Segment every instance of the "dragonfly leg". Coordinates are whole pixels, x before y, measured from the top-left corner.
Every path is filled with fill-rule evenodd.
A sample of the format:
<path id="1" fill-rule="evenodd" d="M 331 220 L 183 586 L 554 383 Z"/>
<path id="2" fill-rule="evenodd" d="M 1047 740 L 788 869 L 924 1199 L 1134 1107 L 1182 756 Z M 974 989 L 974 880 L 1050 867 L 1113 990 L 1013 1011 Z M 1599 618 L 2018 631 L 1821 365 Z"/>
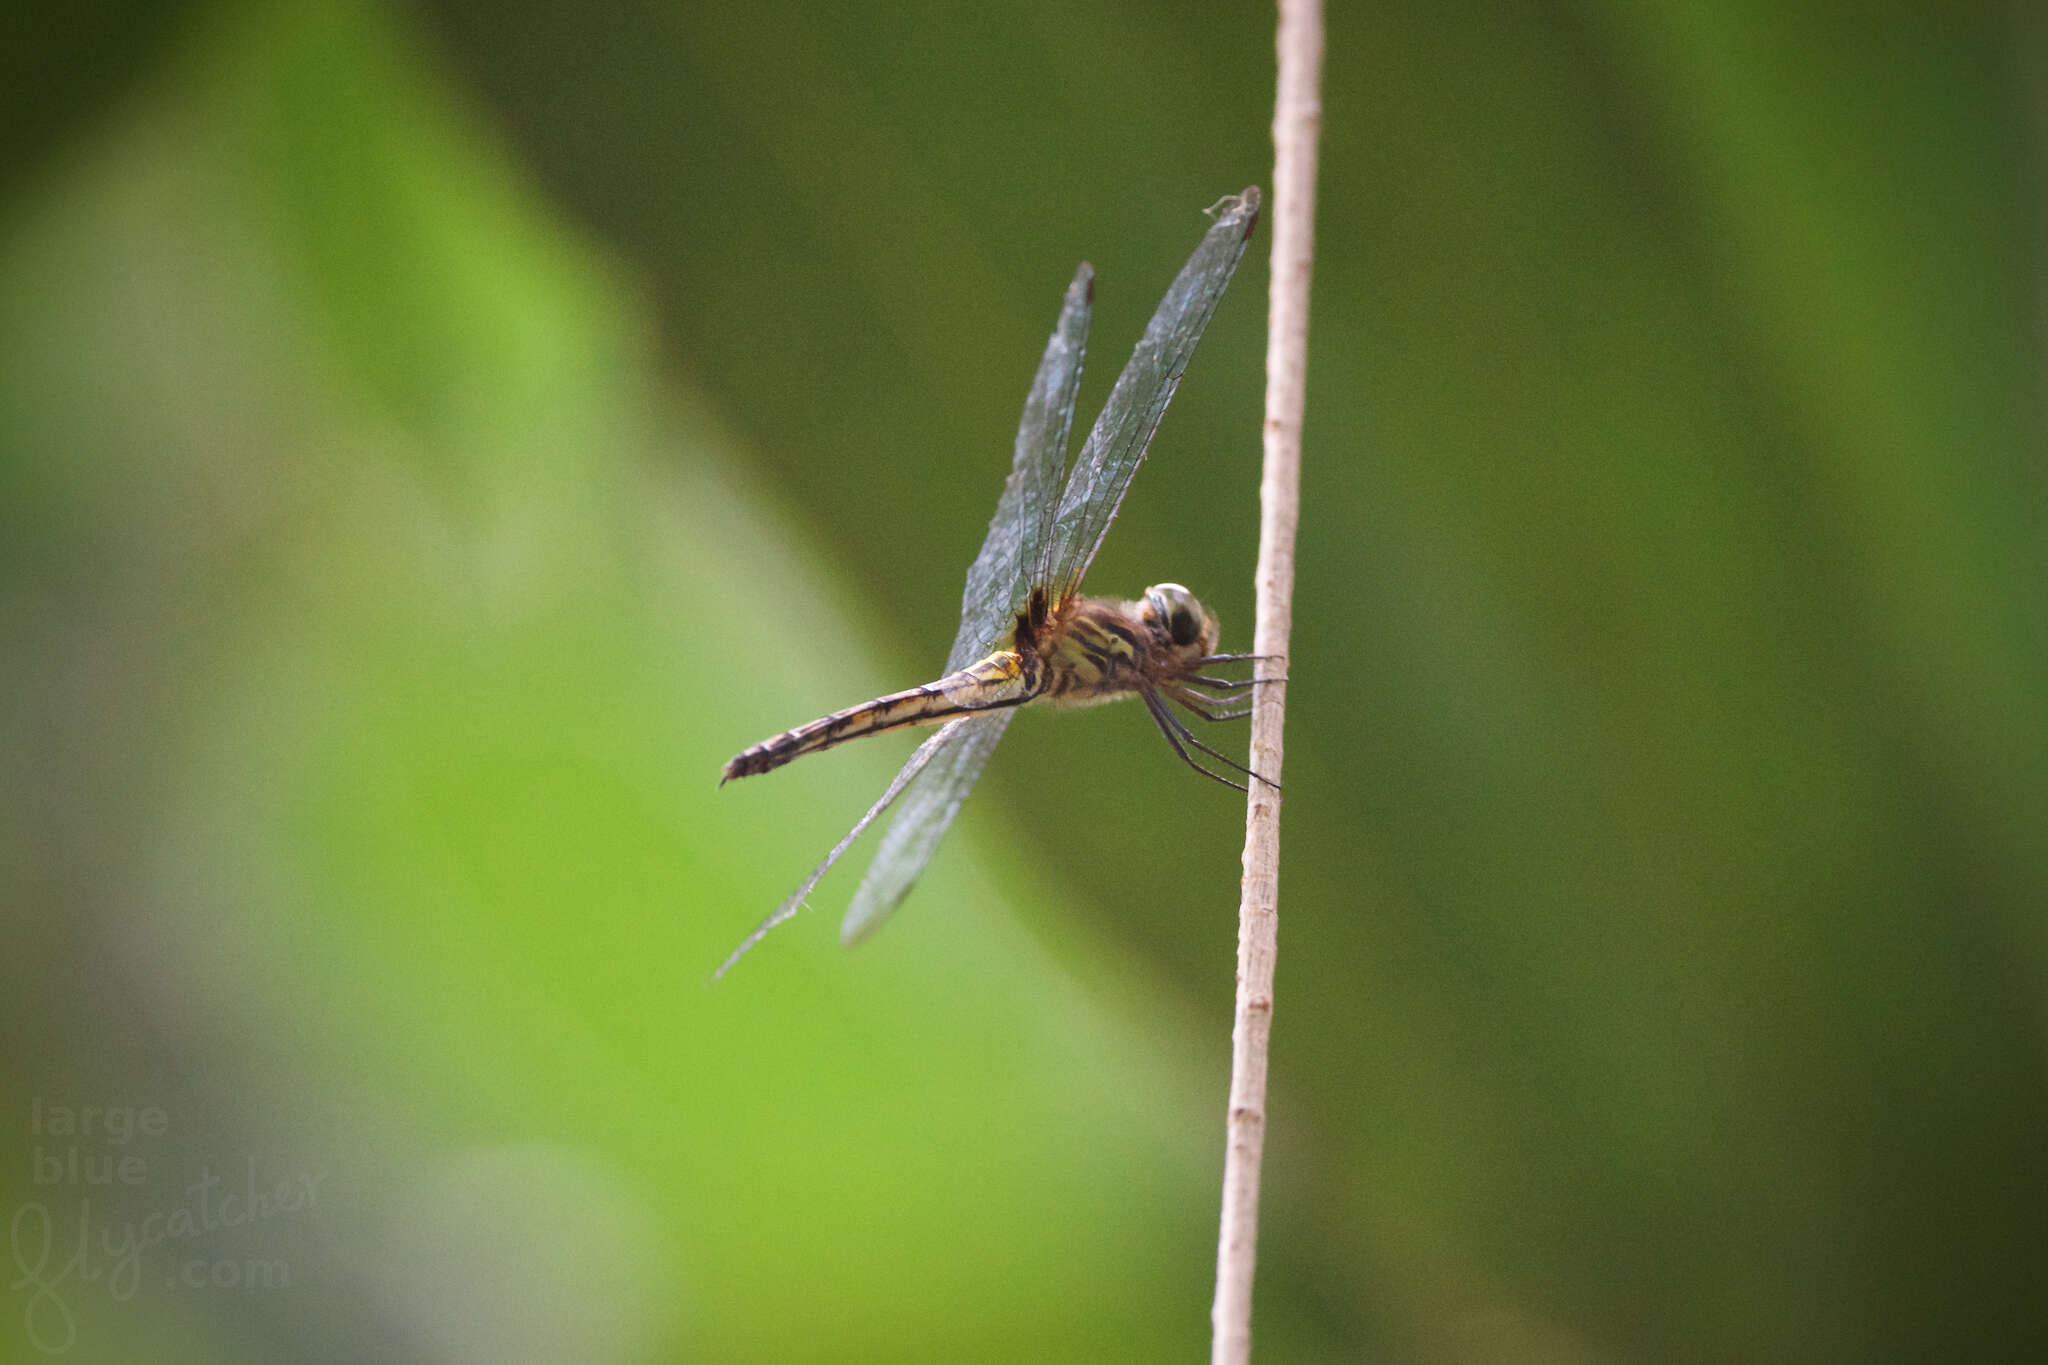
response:
<path id="1" fill-rule="evenodd" d="M 1240 791 L 1249 791 L 1246 786 L 1212 771 L 1194 760 L 1182 743 L 1169 722 L 1171 715 L 1154 692 L 1146 691 L 1142 695 L 1157 727 L 1181 760 L 1203 775 Z"/>
<path id="2" fill-rule="evenodd" d="M 1171 694 L 1171 698 L 1192 713 L 1206 721 L 1219 722 L 1243 718 L 1251 714 L 1251 708 L 1247 706 L 1230 709 L 1209 709 L 1213 707 L 1226 707 L 1225 701 L 1188 688 L 1183 688 Z"/>
<path id="3" fill-rule="evenodd" d="M 1256 677 L 1244 679 L 1230 679 L 1209 675 L 1187 675 L 1189 681 L 1197 682 L 1207 686 L 1231 690 L 1248 688 L 1255 685 L 1288 681 L 1285 675 L 1274 677 Z"/>
<path id="4" fill-rule="evenodd" d="M 1253 685 L 1256 679 L 1231 679 L 1210 675 L 1194 674 L 1188 676 L 1188 681 L 1199 683 L 1205 686 L 1230 691 L 1246 689 Z"/>
<path id="5" fill-rule="evenodd" d="M 1278 791 L 1279 785 L 1262 775 L 1202 742 L 1162 702 L 1160 712 L 1181 738 L 1204 753 Z"/>
<path id="6" fill-rule="evenodd" d="M 1200 741 L 1167 706 L 1156 690 L 1148 688 L 1142 694 L 1157 723 L 1184 760 L 1206 773 L 1182 748 L 1183 741 L 1213 758 L 1276 790 L 1280 789 L 1278 784 Z M 1207 774 L 1244 791 L 1241 785 L 1212 773 Z"/>
<path id="7" fill-rule="evenodd" d="M 1217 696 L 1189 686 L 1183 682 L 1162 690 L 1163 694 L 1206 720 L 1234 719 L 1250 714 L 1251 707 L 1243 696 Z"/>
<path id="8" fill-rule="evenodd" d="M 1233 706 L 1246 701 L 1242 696 L 1217 696 L 1183 684 L 1177 687 L 1165 689 L 1165 694 L 1175 700 L 1190 698 L 1214 706 Z"/>

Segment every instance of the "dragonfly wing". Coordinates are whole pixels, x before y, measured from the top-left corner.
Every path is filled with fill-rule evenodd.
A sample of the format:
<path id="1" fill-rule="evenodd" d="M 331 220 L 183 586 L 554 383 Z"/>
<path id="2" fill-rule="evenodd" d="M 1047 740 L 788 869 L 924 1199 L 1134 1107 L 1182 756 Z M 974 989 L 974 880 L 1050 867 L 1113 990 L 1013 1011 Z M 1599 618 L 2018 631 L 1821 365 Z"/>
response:
<path id="1" fill-rule="evenodd" d="M 1257 187 L 1223 203 L 1219 216 L 1169 290 L 1115 386 L 1055 504 L 1081 369 L 1092 297 L 1092 270 L 1084 264 L 1069 287 L 1058 326 L 1048 343 L 1020 423 L 1012 469 L 987 538 L 968 575 L 961 624 L 948 667 L 955 670 L 983 656 L 1005 636 L 1031 587 L 1044 584 L 1058 601 L 1077 590 L 1219 299 L 1231 279 L 1259 210 Z M 873 930 L 898 904 L 924 869 L 983 769 L 1013 711 L 962 719 L 956 737 L 912 781 L 842 924 L 841 940 L 851 944 Z"/>
<path id="2" fill-rule="evenodd" d="M 1035 579 L 1048 585 L 1055 603 L 1075 593 L 1101 544 L 1212 313 L 1233 276 L 1260 209 L 1260 191 L 1255 186 L 1220 203 L 1217 218 L 1164 297 L 1131 358 L 1120 375 L 1065 484 Z"/>
<path id="3" fill-rule="evenodd" d="M 744 939 L 713 974 L 713 980 L 719 979 L 770 931 L 796 914 L 821 878 L 875 819 L 885 812 L 942 751 L 957 747 L 973 726 L 983 724 L 995 716 L 968 716 L 948 723 L 920 745 L 881 796 L 789 897 Z M 1006 711 L 995 715 L 1005 719 L 1010 713 Z M 985 747 L 993 748 L 992 738 Z M 1001 725 L 995 728 L 999 737 Z"/>
<path id="4" fill-rule="evenodd" d="M 1093 284 L 1093 268 L 1083 263 L 1068 287 L 1056 328 L 1049 339 L 1030 390 L 1015 441 L 1013 464 L 983 545 L 967 573 L 959 630 L 946 666 L 949 673 L 988 655 L 1006 635 L 1029 590 L 1026 573 L 1041 563 L 1064 468 L 1089 327 Z"/>
<path id="5" fill-rule="evenodd" d="M 1015 711 L 1003 710 L 952 721 L 918 752 L 933 751 L 919 773 L 911 773 L 907 792 L 849 908 L 841 927 L 842 941 L 850 945 L 872 931 L 904 897 L 928 863 L 974 785 Z M 896 794 L 894 786 L 885 801 Z"/>
<path id="6" fill-rule="evenodd" d="M 1083 262 L 1070 283 L 1030 389 L 1014 443 L 1013 462 L 984 541 L 966 576 L 959 628 L 946 666 L 950 673 L 986 657 L 1007 635 L 1032 586 L 1026 572 L 1042 562 L 1065 465 L 1091 315 L 1094 270 Z M 872 818 L 907 785 L 908 791 L 842 922 L 842 940 L 850 944 L 872 930 L 902 899 L 929 862 L 1015 712 L 1004 710 L 953 721 L 913 756 L 919 772 L 906 769 L 868 818 Z"/>
<path id="7" fill-rule="evenodd" d="M 1067 289 L 1059 319 L 1043 353 L 1017 432 L 1012 465 L 985 540 L 967 574 L 960 624 L 947 666 L 949 674 L 988 656 L 1007 633 L 1029 589 L 1025 571 L 1042 561 L 1064 465 L 1091 314 L 1093 271 L 1084 262 Z M 868 931 L 899 902 L 929 860 L 1014 713 L 1007 709 L 953 719 L 920 745 L 881 796 L 802 884 L 735 949 L 713 976 L 721 977 L 771 930 L 794 915 L 824 875 L 864 831 L 909 789 L 911 796 L 890 827 L 846 917 L 842 935 L 850 940 Z"/>

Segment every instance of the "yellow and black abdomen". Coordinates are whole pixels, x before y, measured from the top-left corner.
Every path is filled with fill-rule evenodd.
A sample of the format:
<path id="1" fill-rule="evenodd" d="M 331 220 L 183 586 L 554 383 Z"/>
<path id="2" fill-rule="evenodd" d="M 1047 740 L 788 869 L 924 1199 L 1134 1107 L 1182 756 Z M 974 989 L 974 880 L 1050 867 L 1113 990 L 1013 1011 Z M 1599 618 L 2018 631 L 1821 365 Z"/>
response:
<path id="1" fill-rule="evenodd" d="M 800 757 L 862 736 L 904 727 L 935 724 L 966 712 L 1020 704 L 1036 695 L 1023 660 L 1015 651 L 1004 650 L 930 683 L 847 708 L 772 737 L 740 753 L 725 765 L 722 781 L 772 770 Z"/>

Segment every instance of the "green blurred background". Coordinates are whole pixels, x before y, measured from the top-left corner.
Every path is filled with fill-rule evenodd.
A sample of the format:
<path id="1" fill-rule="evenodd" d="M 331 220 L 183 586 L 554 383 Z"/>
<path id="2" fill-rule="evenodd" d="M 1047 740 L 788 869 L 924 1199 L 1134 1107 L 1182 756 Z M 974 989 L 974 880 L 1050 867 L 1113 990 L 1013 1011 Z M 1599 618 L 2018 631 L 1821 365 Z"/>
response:
<path id="1" fill-rule="evenodd" d="M 1099 270 L 1089 415 L 1218 195 L 1270 179 L 1271 13 L 1261 6 L 330 3 L 85 6 L 17 20 L 0 68 L 0 869 L 0 1097 L 10 1249 L 0 1359 L 586 1361 L 1189 1360 L 1207 1349 L 1242 803 L 1180 768 L 1134 708 L 1021 719 L 925 883 L 873 944 L 844 953 L 834 933 L 859 857 L 716 990 L 705 976 L 877 793 L 912 742 L 891 736 L 717 791 L 724 758 L 789 723 L 928 676 L 942 659 L 1034 362 L 1076 261 Z M 1262 1361 L 1834 1361 L 2028 1358 L 2048 1334 L 2048 385 L 2044 385 L 2048 24 L 2032 6 L 1612 3 L 1346 6 L 1331 14 L 1288 761 L 1274 1087 L 1255 1327 Z M 1259 234 L 1090 581 L 1116 594 L 1179 579 L 1250 640 L 1267 238 Z"/>

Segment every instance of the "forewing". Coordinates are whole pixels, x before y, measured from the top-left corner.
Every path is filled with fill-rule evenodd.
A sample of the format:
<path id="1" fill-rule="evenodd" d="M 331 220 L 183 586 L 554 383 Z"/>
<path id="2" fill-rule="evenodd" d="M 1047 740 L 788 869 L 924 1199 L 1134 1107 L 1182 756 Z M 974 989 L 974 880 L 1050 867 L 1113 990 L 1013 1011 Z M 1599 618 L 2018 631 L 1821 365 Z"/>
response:
<path id="1" fill-rule="evenodd" d="M 852 944 L 873 930 L 902 900 L 930 860 L 999 741 L 1014 711 L 1009 709 L 953 720 L 927 747 L 950 735 L 909 785 L 898 810 L 850 906 L 841 927 L 842 942 Z"/>
<path id="2" fill-rule="evenodd" d="M 947 664 L 949 673 L 987 656 L 1006 638 L 1030 590 L 1027 571 L 1043 562 L 1064 465 L 1090 324 L 1093 268 L 1083 262 L 1068 287 L 1054 332 L 1049 338 L 1030 389 L 1015 440 L 1012 466 L 983 544 L 967 573 L 959 628 Z M 842 939 L 850 944 L 873 929 L 905 896 L 930 859 L 971 790 L 1014 712 L 1007 709 L 954 721 L 918 752 L 932 751 L 918 773 L 906 769 L 888 797 L 907 785 L 907 793 L 852 901 L 842 925 Z"/>
<path id="3" fill-rule="evenodd" d="M 1253 187 L 1221 203 L 1214 223 L 1167 292 L 1110 395 L 1066 481 L 1043 556 L 1033 578 L 1048 585 L 1056 602 L 1078 591 L 1215 308 L 1233 276 L 1259 212 L 1260 192 Z"/>
<path id="4" fill-rule="evenodd" d="M 1078 589 L 1196 346 L 1240 259 L 1260 204 L 1256 187 L 1224 203 L 1220 215 L 1171 287 L 1115 387 L 1054 507 L 1081 369 L 1092 293 L 1092 271 L 1084 263 L 1069 288 L 1058 325 L 1047 346 L 1020 424 L 1011 472 L 982 550 L 969 570 L 960 627 L 947 667 L 956 669 L 986 655 L 1008 632 L 1031 587 L 1044 583 L 1058 600 Z M 921 874 L 984 768 L 1013 713 L 1006 710 L 955 721 L 946 728 L 955 736 L 907 781 L 899 808 L 842 924 L 841 937 L 849 945 L 873 930 L 898 904 Z"/>
<path id="5" fill-rule="evenodd" d="M 1085 262 L 1076 272 L 1030 389 L 1014 446 L 1013 463 L 983 544 L 967 573 L 960 624 L 946 669 L 948 673 L 989 655 L 1008 632 L 1029 591 L 1026 570 L 1041 563 L 1062 476 L 1090 320 L 1093 272 Z M 901 900 L 927 863 L 982 770 L 1013 713 L 1008 709 L 953 719 L 918 747 L 887 789 L 796 890 L 739 945 L 713 975 L 721 977 L 771 930 L 794 915 L 821 879 L 872 822 L 910 791 L 855 896 L 841 932 L 849 942 L 869 930 Z"/>
<path id="6" fill-rule="evenodd" d="M 1029 591 L 1027 572 L 1042 563 L 1064 466 L 1089 327 L 1093 281 L 1092 267 L 1082 263 L 1068 288 L 1056 328 L 1049 339 L 1030 390 L 1015 441 L 1013 463 L 983 545 L 967 573 L 959 629 L 946 666 L 949 672 L 987 656 L 1007 634 Z"/>

